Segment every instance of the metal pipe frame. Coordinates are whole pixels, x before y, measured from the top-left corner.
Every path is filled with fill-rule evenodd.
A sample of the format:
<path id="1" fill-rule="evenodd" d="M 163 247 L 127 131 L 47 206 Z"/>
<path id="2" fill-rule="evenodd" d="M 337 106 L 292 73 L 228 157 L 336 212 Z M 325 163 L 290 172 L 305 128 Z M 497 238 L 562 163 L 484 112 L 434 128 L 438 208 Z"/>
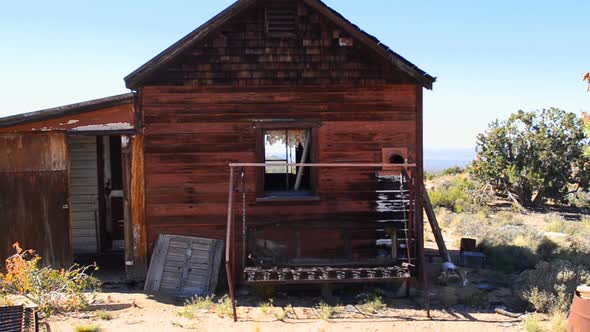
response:
<path id="1" fill-rule="evenodd" d="M 233 217 L 234 169 L 235 168 L 276 166 L 276 164 L 266 163 L 229 163 L 230 170 L 228 194 L 228 209 L 226 235 L 225 262 L 229 289 L 233 312 L 234 322 L 238 320 L 235 297 L 235 271 L 236 267 L 235 260 L 235 249 L 233 243 L 235 240 Z M 400 170 L 408 176 L 416 174 L 409 173 L 409 169 L 413 169 L 418 166 L 414 163 L 410 164 L 406 163 L 402 164 L 378 163 L 288 163 L 283 166 L 290 167 L 316 167 L 335 168 L 339 167 L 358 168 L 381 168 L 386 167 L 390 170 Z M 420 268 L 423 275 L 425 286 L 425 293 L 427 309 L 429 315 L 428 283 L 424 266 L 423 250 L 416 248 L 419 252 Z M 417 245 L 423 245 L 422 241 L 417 241 Z M 420 190 L 412 190 L 415 195 Z M 408 244 L 410 242 L 414 238 L 408 240 Z M 335 282 L 329 280 L 323 282 Z M 414 216 L 419 212 L 416 210 Z M 413 209 L 417 205 L 413 204 Z M 409 187 L 412 188 L 412 182 Z"/>

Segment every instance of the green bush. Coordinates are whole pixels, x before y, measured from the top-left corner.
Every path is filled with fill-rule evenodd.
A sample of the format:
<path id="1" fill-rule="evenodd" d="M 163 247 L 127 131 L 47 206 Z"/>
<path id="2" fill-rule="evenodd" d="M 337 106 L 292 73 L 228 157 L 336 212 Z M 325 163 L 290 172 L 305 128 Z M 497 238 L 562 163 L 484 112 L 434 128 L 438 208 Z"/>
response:
<path id="1" fill-rule="evenodd" d="M 441 175 L 457 175 L 465 172 L 465 169 L 459 166 L 454 166 L 442 170 L 441 173 Z"/>
<path id="2" fill-rule="evenodd" d="M 487 214 L 487 205 L 491 200 L 490 194 L 485 190 L 483 190 L 481 185 L 472 181 L 467 176 L 456 176 L 451 179 L 442 183 L 429 192 L 429 196 L 433 207 L 443 207 L 448 209 L 457 213 L 468 212 L 476 213 L 474 212 L 485 211 Z"/>
<path id="3" fill-rule="evenodd" d="M 522 299 L 526 300 L 531 306 L 535 310 L 546 313 L 559 311 L 563 312 L 567 312 L 572 302 L 572 296 L 577 286 L 581 283 L 586 283 L 590 281 L 590 271 L 588 266 L 581 266 L 566 260 L 556 259 L 549 262 L 542 261 L 538 263 L 535 268 L 524 272 L 521 276 L 519 293 Z"/>

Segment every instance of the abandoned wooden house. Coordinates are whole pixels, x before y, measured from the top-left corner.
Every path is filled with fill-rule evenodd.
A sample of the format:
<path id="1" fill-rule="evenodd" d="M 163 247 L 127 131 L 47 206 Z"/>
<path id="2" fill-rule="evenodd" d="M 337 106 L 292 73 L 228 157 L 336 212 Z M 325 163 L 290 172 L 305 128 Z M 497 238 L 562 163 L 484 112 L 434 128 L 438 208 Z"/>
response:
<path id="1" fill-rule="evenodd" d="M 6 157 L 0 163 L 1 200 L 0 223 L 9 232 L 0 235 L 4 252 L 11 241 L 25 241 L 31 229 L 39 230 L 25 246 L 41 248 L 58 261 L 68 260 L 72 253 L 95 253 L 123 246 L 128 273 L 137 278 L 145 275 L 147 259 L 159 234 L 194 236 L 225 240 L 229 284 L 260 283 L 380 282 L 419 277 L 423 259 L 422 183 L 423 179 L 422 118 L 423 88 L 431 89 L 435 79 L 341 16 L 319 0 L 240 0 L 124 78 L 127 86 L 134 94 L 1 120 L 1 148 Z"/>

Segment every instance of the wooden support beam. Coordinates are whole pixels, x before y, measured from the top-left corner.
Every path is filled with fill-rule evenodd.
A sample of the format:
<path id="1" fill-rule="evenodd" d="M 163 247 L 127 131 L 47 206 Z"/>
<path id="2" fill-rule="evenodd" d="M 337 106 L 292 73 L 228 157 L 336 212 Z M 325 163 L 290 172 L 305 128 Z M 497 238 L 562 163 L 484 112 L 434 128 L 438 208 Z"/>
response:
<path id="1" fill-rule="evenodd" d="M 441 258 L 442 258 L 443 262 L 451 262 L 451 258 L 445 244 L 444 239 L 431 203 L 428 193 L 425 188 L 422 182 L 423 191 L 424 209 L 428 218 L 429 222 L 437 244 Z"/>
<path id="2" fill-rule="evenodd" d="M 123 136 L 122 143 L 124 162 L 124 178 L 125 186 L 124 190 L 125 214 L 125 261 L 127 280 L 144 280 L 147 272 L 147 235 L 145 219 L 145 200 L 144 175 L 143 135 L 136 135 L 132 136 Z"/>

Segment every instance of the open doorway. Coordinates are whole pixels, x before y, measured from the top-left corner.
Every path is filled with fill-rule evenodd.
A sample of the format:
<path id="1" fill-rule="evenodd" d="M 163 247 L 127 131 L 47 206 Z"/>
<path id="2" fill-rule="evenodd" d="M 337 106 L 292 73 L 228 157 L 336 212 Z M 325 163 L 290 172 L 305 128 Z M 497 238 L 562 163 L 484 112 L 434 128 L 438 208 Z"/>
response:
<path id="1" fill-rule="evenodd" d="M 123 268 L 124 247 L 124 197 L 122 152 L 120 135 L 104 136 L 80 136 L 69 136 L 70 162 L 70 202 L 73 250 L 74 255 L 78 261 L 88 258 L 96 259 L 97 256 L 107 256 L 111 258 L 120 258 L 120 267 Z"/>

